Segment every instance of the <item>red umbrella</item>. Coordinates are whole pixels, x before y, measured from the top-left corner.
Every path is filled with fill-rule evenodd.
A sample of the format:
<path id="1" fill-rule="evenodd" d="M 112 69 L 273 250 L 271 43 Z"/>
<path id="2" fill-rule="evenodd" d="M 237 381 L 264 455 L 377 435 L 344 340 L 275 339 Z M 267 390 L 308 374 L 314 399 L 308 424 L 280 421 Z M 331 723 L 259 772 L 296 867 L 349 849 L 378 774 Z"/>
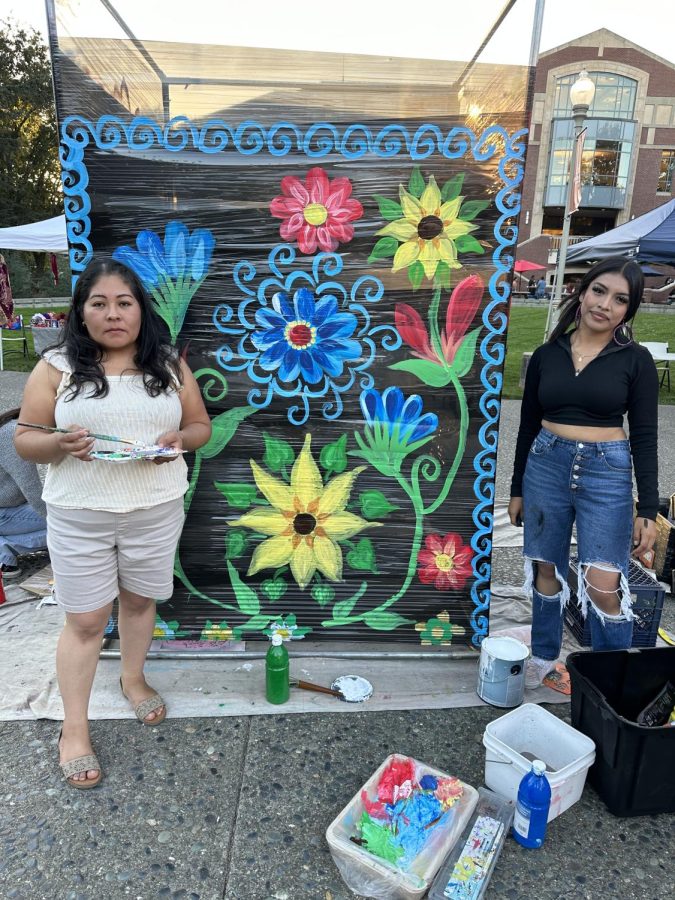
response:
<path id="1" fill-rule="evenodd" d="M 533 262 L 526 260 L 517 260 L 514 266 L 514 271 L 519 273 L 539 270 L 543 270 L 547 268 L 547 266 L 537 264 Z"/>

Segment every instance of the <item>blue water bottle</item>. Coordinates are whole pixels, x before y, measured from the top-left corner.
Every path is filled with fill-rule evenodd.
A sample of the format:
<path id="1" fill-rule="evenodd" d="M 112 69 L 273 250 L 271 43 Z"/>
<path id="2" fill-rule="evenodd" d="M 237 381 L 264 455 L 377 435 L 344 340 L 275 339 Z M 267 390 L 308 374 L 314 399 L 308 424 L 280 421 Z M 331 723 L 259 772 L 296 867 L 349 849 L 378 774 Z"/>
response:
<path id="1" fill-rule="evenodd" d="M 525 848 L 540 848 L 544 842 L 551 799 L 551 788 L 545 774 L 546 764 L 540 760 L 533 760 L 531 771 L 524 776 L 519 786 L 516 809 L 512 828 L 513 838 Z"/>

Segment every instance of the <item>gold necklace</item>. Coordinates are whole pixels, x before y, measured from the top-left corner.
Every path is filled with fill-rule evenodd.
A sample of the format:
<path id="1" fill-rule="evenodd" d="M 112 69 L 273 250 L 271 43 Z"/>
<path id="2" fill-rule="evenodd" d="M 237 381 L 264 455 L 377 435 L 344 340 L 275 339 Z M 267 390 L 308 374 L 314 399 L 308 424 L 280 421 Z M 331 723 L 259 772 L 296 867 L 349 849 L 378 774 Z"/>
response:
<path id="1" fill-rule="evenodd" d="M 584 359 L 597 357 L 603 348 L 593 352 L 585 354 L 581 354 L 575 349 L 570 339 L 570 347 L 574 357 L 575 355 L 579 364 L 581 364 Z M 583 369 L 582 367 L 574 366 L 575 372 L 575 376 L 578 376 Z"/>

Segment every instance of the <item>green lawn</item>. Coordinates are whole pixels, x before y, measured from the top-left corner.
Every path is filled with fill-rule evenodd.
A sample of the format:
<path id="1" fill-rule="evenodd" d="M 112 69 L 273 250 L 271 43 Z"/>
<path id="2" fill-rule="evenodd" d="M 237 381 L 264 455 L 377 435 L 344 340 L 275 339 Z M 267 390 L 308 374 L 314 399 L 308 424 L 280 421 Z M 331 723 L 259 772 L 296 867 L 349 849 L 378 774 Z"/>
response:
<path id="1" fill-rule="evenodd" d="M 506 361 L 505 365 L 503 398 L 518 399 L 523 395 L 518 385 L 523 352 L 534 350 L 542 342 L 546 319 L 546 308 L 514 307 L 511 312 L 508 333 Z M 637 341 L 663 341 L 672 345 L 675 341 L 675 316 L 666 314 L 642 312 L 637 317 L 634 332 Z M 20 344 L 5 344 L 5 369 L 16 371 L 31 371 L 36 361 L 30 327 L 26 327 L 29 351 L 28 359 L 24 357 L 20 349 Z M 663 404 L 675 404 L 675 389 L 669 392 L 665 386 L 660 391 L 659 401 Z M 17 312 L 23 314 L 25 322 L 29 322 L 32 315 L 40 310 L 18 308 Z"/>
<path id="2" fill-rule="evenodd" d="M 508 332 L 504 379 L 503 398 L 518 399 L 523 395 L 518 385 L 523 352 L 532 351 L 542 343 L 546 321 L 547 308 L 514 307 L 511 311 Z M 643 312 L 639 312 L 635 320 L 634 333 L 636 341 L 656 341 L 667 342 L 672 346 L 675 342 L 675 316 L 667 314 Z M 660 391 L 659 400 L 661 404 L 675 404 L 675 390 L 668 391 L 665 385 Z"/>

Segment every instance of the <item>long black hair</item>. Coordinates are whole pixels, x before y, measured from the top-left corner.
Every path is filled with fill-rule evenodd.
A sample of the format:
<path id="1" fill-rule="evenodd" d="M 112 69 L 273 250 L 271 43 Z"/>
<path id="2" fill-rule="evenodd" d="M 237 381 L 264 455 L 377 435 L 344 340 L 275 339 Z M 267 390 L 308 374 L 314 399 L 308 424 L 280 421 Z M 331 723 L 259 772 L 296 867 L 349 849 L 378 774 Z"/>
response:
<path id="1" fill-rule="evenodd" d="M 64 349 L 72 371 L 73 391 L 69 393 L 68 399 L 72 399 L 88 384 L 93 384 L 95 389 L 91 396 L 99 398 L 108 395 L 109 387 L 102 364 L 103 350 L 99 344 L 90 337 L 83 323 L 83 307 L 98 280 L 105 275 L 117 275 L 123 280 L 138 303 L 141 311 L 141 322 L 134 362 L 137 369 L 143 374 L 145 388 L 148 394 L 154 397 L 167 390 L 175 381 L 182 382 L 179 358 L 169 340 L 168 329 L 155 310 L 142 283 L 134 271 L 115 259 L 104 257 L 93 260 L 81 274 L 76 284 L 68 317 L 59 346 Z"/>
<path id="2" fill-rule="evenodd" d="M 642 270 L 636 262 L 627 260 L 622 257 L 610 257 L 597 263 L 583 275 L 573 294 L 560 305 L 560 315 L 556 326 L 550 336 L 549 342 L 553 342 L 564 333 L 575 321 L 581 302 L 581 296 L 595 279 L 605 274 L 612 273 L 620 274 L 626 279 L 629 289 L 629 296 L 628 309 L 623 322 L 631 322 L 637 312 L 642 299 L 644 287 L 644 278 Z"/>
<path id="3" fill-rule="evenodd" d="M 20 412 L 20 408 L 14 408 L 0 414 L 0 427 L 2 427 L 9 422 L 15 419 L 18 419 Z"/>

